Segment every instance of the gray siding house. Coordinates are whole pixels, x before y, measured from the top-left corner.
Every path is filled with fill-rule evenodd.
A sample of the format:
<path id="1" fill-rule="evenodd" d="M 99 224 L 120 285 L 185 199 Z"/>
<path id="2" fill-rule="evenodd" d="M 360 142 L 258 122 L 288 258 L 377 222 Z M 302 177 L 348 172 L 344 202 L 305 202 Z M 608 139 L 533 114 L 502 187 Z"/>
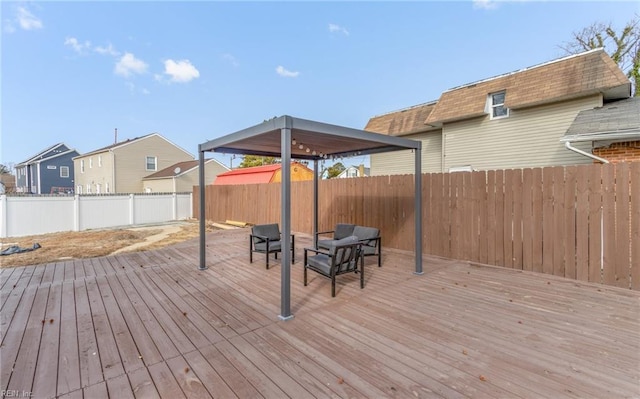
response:
<path id="1" fill-rule="evenodd" d="M 194 161 L 194 156 L 157 133 L 147 135 L 119 142 L 84 154 L 74 158 L 75 168 L 76 193 L 81 194 L 124 193 L 141 193 L 145 191 L 143 179 L 148 176 L 171 166 L 179 162 Z"/>
<path id="2" fill-rule="evenodd" d="M 615 62 L 600 48 L 480 81 L 467 84 L 445 91 L 438 100 L 370 118 L 364 130 L 419 140 L 423 142 L 422 161 L 423 173 L 554 166 L 592 163 L 593 159 L 569 149 L 560 141 L 581 111 L 597 108 L 614 101 L 630 98 L 632 84 Z M 413 171 L 413 155 L 407 151 L 371 155 L 371 175 L 407 174 Z M 588 153 L 593 153 L 592 142 L 575 142 L 575 148 Z"/>
<path id="3" fill-rule="evenodd" d="M 23 193 L 41 194 L 62 193 L 73 193 L 74 183 L 74 165 L 73 158 L 80 154 L 74 149 L 70 148 L 63 143 L 58 143 L 44 150 L 15 166 L 16 176 L 16 192 Z"/>

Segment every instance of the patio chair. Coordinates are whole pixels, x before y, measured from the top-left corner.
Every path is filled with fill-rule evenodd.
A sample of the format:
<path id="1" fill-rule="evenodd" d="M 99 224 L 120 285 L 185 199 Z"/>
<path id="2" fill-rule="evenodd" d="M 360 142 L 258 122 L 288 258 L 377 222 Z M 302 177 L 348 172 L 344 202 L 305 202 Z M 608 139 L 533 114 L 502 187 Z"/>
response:
<path id="1" fill-rule="evenodd" d="M 382 251 L 380 230 L 376 228 L 349 224 L 337 224 L 335 230 L 316 233 L 316 236 L 333 233 L 333 239 L 318 239 L 317 244 L 317 248 L 329 249 L 334 245 L 336 241 L 349 236 L 356 236 L 362 243 L 363 256 L 377 256 L 378 260 L 378 267 L 381 267 L 381 249 Z"/>
<path id="2" fill-rule="evenodd" d="M 364 289 L 364 264 L 362 248 L 362 243 L 354 236 L 350 236 L 336 242 L 328 252 L 323 250 L 311 248 L 305 248 L 304 259 L 304 286 L 307 286 L 307 270 L 312 270 L 327 278 L 331 279 L 331 296 L 335 297 L 336 276 L 348 273 L 360 273 L 360 288 Z M 316 253 L 317 254 L 309 257 L 308 252 Z"/>
<path id="3" fill-rule="evenodd" d="M 250 263 L 253 263 L 253 252 L 266 253 L 266 269 L 269 269 L 269 254 L 272 252 L 277 260 L 277 254 L 282 251 L 281 239 L 281 235 L 278 224 L 252 225 L 252 231 L 249 238 L 250 244 Z M 295 263 L 295 237 L 292 233 L 291 238 L 292 263 Z"/>

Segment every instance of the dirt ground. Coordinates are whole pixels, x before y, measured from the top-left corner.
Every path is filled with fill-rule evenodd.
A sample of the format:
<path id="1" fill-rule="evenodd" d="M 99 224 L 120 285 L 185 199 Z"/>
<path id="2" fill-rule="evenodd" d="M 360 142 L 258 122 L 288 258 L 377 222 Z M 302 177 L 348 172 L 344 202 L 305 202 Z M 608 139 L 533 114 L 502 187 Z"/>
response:
<path id="1" fill-rule="evenodd" d="M 121 252 L 147 250 L 161 247 L 199 237 L 199 224 L 197 220 L 189 220 L 170 224 L 122 229 L 111 229 L 91 230 L 79 232 L 66 232 L 20 237 L 10 237 L 0 239 L 0 251 L 14 245 L 31 248 L 36 242 L 42 247 L 37 250 L 5 256 L 0 256 L 0 268 L 18 266 L 41 264 L 78 258 L 87 258 L 103 256 Z M 207 233 L 217 229 L 208 223 Z"/>

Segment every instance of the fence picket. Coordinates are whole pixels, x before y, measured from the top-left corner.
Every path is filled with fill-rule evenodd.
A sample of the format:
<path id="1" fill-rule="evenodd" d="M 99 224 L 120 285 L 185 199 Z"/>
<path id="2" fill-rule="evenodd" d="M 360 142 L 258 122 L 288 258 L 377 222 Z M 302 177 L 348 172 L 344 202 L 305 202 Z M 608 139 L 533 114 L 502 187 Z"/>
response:
<path id="1" fill-rule="evenodd" d="M 576 270 L 576 248 L 577 244 L 576 235 L 576 186 L 577 182 L 576 177 L 577 171 L 577 167 L 573 166 L 569 166 L 565 170 L 564 201 L 565 210 L 564 217 L 564 233 L 565 237 L 564 250 L 564 263 L 565 267 L 564 274 L 566 278 L 577 279 Z"/>
<path id="2" fill-rule="evenodd" d="M 602 281 L 602 193 L 601 168 L 590 168 L 588 188 L 589 192 L 589 260 L 588 273 L 590 282 L 594 282 L 601 283 Z"/>
<path id="3" fill-rule="evenodd" d="M 553 168 L 553 189 L 552 193 L 554 202 L 553 207 L 553 230 L 554 234 L 553 261 L 553 275 L 565 277 L 564 247 L 569 245 L 568 238 L 565 229 L 566 212 L 564 191 L 565 185 L 564 168 Z"/>
<path id="4" fill-rule="evenodd" d="M 640 166 L 640 162 L 635 162 L 630 165 L 630 182 L 629 186 L 630 192 L 631 209 L 630 213 L 631 251 L 631 274 L 631 288 L 635 290 L 640 290 L 640 193 Z"/>
<path id="5" fill-rule="evenodd" d="M 631 244 L 630 203 L 631 205 L 630 190 L 631 183 L 630 178 L 630 168 L 628 163 L 620 163 L 615 170 L 615 204 L 616 208 L 615 213 L 615 256 L 615 285 L 621 287 L 629 287 L 631 282 Z"/>

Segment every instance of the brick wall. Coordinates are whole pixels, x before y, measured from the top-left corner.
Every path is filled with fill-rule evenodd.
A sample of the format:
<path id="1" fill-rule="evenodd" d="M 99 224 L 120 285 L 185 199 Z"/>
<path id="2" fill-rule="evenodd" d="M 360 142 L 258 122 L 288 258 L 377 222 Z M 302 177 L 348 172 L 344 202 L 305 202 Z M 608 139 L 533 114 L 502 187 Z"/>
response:
<path id="1" fill-rule="evenodd" d="M 612 163 L 616 163 L 625 161 L 629 162 L 634 161 L 640 161 L 640 141 L 631 141 L 633 142 L 612 143 L 609 147 L 601 148 L 597 148 L 593 150 L 593 154 L 606 159 Z"/>

